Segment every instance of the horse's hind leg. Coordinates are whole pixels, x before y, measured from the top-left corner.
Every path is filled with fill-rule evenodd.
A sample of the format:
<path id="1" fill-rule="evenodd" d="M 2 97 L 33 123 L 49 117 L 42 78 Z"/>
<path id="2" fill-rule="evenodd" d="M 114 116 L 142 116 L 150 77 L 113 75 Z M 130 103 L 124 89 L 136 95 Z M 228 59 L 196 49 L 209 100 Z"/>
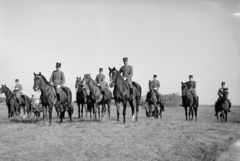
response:
<path id="1" fill-rule="evenodd" d="M 196 106 L 195 113 L 195 122 L 197 122 L 197 108 Z"/>
<path id="2" fill-rule="evenodd" d="M 86 118 L 87 118 L 88 110 L 87 105 L 86 104 L 82 104 L 82 105 L 85 109 L 85 114 L 86 112 L 85 117 Z"/>
<path id="3" fill-rule="evenodd" d="M 225 111 L 225 122 L 227 122 L 227 117 L 228 113 L 229 112 Z"/>
<path id="4" fill-rule="evenodd" d="M 135 111 L 133 101 L 132 99 L 130 102 L 129 100 L 130 107 L 131 105 L 132 113 L 132 121 L 136 120 L 135 119 L 134 114 L 134 109 Z"/>
<path id="5" fill-rule="evenodd" d="M 78 118 L 80 118 L 80 105 L 81 104 L 77 103 L 78 107 Z"/>

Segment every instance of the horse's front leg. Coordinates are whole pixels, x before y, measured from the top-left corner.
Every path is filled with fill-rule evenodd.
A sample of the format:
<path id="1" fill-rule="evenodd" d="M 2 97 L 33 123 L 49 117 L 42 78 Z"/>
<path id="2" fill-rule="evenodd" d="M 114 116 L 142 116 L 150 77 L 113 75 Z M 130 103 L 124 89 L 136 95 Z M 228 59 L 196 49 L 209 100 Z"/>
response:
<path id="1" fill-rule="evenodd" d="M 132 121 L 136 120 L 135 119 L 134 114 L 134 109 L 135 111 L 133 101 L 132 99 L 130 102 L 129 100 L 130 107 L 131 105 L 132 113 Z"/>
<path id="2" fill-rule="evenodd" d="M 120 103 L 119 102 L 115 100 L 115 102 L 117 110 L 116 109 L 117 115 L 117 122 L 119 122 L 119 118 L 120 110 Z"/>
<path id="3" fill-rule="evenodd" d="M 186 122 L 187 120 L 187 114 L 188 110 L 187 112 L 187 107 L 183 107 L 185 108 L 185 112 Z"/>
<path id="4" fill-rule="evenodd" d="M 126 122 L 126 111 L 127 105 L 127 101 L 123 101 L 123 114 L 122 112 L 123 116 L 123 124 L 127 123 Z M 132 116 L 134 113 L 135 112 L 132 112 Z"/>
<path id="5" fill-rule="evenodd" d="M 52 114 L 53 108 L 53 104 L 50 104 L 49 107 L 49 126 L 51 126 L 52 122 Z"/>
<path id="6" fill-rule="evenodd" d="M 81 104 L 77 103 L 78 109 L 78 120 L 80 117 L 80 105 Z"/>

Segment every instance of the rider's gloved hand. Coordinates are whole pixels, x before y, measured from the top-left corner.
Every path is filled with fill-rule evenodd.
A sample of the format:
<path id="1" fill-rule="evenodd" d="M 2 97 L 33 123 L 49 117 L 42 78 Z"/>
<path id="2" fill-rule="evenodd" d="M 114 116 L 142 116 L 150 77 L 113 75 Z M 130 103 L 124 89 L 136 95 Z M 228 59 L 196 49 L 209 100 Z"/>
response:
<path id="1" fill-rule="evenodd" d="M 124 77 L 125 82 L 127 79 L 127 77 Z"/>
<path id="2" fill-rule="evenodd" d="M 154 90 L 157 90 L 157 88 L 154 88 Z"/>
<path id="3" fill-rule="evenodd" d="M 57 88 L 61 88 L 61 86 L 59 85 L 57 85 Z"/>
<path id="4" fill-rule="evenodd" d="M 96 84 L 99 86 L 100 86 L 100 84 Z"/>

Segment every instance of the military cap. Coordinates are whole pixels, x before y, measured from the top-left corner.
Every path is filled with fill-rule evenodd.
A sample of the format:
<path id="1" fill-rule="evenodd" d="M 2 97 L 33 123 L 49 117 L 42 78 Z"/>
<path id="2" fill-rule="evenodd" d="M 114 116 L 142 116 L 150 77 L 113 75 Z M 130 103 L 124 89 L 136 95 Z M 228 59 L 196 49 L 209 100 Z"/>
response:
<path id="1" fill-rule="evenodd" d="M 221 85 L 225 85 L 225 82 L 222 82 Z"/>
<path id="2" fill-rule="evenodd" d="M 126 57 L 124 58 L 123 59 L 124 62 L 128 61 L 128 58 Z"/>
<path id="3" fill-rule="evenodd" d="M 189 78 L 193 78 L 193 75 L 189 75 Z"/>
<path id="4" fill-rule="evenodd" d="M 152 76 L 155 78 L 158 76 L 156 75 Z"/>
<path id="5" fill-rule="evenodd" d="M 99 68 L 99 71 L 103 71 L 103 68 Z"/>
<path id="6" fill-rule="evenodd" d="M 61 63 L 57 62 L 56 65 L 56 67 L 61 67 Z"/>
<path id="7" fill-rule="evenodd" d="M 15 82 L 19 82 L 19 79 L 15 79 Z"/>

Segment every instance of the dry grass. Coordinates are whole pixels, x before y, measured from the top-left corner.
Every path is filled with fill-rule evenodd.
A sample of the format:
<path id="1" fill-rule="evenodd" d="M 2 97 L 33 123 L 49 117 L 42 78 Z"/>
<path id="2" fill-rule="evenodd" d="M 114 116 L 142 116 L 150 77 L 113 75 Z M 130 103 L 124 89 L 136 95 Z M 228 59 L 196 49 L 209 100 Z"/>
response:
<path id="1" fill-rule="evenodd" d="M 240 136 L 240 109 L 234 108 L 229 116 L 229 122 L 222 124 L 218 122 L 214 116 L 213 108 L 209 107 L 200 107 L 199 110 L 198 122 L 189 122 L 185 121 L 184 111 L 182 107 L 172 108 L 167 108 L 163 115 L 163 119 L 147 119 L 144 110 L 140 109 L 139 122 L 131 122 L 131 112 L 129 107 L 127 113 L 127 124 L 116 123 L 116 109 L 112 106 L 110 119 L 105 118 L 100 120 L 100 122 L 93 122 L 88 119 L 80 120 L 76 119 L 77 113 L 77 109 L 75 105 L 74 122 L 70 123 L 68 119 L 65 119 L 63 124 L 56 123 L 58 120 L 54 119 L 52 127 L 44 126 L 40 123 L 36 123 L 35 119 L 15 120 L 11 121 L 7 119 L 7 109 L 5 104 L 0 105 L 0 160 L 42 160 L 121 160 L 155 160 L 168 161 L 204 160 L 208 161 L 215 160 L 237 160 L 239 149 L 233 144 Z M 53 116 L 56 117 L 55 111 Z"/>

